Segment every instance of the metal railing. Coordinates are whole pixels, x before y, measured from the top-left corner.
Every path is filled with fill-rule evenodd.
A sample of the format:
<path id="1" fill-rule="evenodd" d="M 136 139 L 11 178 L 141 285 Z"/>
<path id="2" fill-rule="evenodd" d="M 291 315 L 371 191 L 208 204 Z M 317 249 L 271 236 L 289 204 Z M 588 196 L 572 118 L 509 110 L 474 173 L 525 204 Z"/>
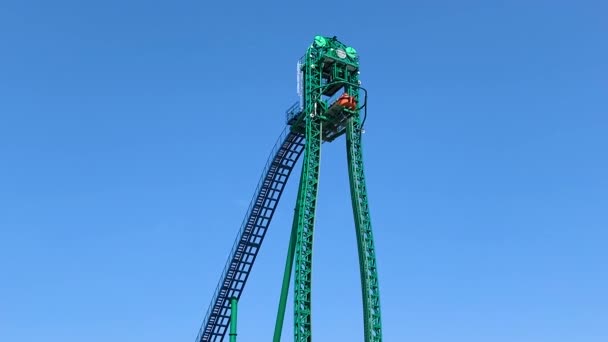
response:
<path id="1" fill-rule="evenodd" d="M 286 110 L 286 122 L 288 125 L 291 121 L 293 119 L 297 116 L 302 112 L 302 108 L 301 103 L 300 101 L 297 101 L 290 107 Z"/>
<path id="2" fill-rule="evenodd" d="M 220 295 L 221 290 L 224 284 L 231 265 L 246 228 L 251 217 L 253 209 L 256 204 L 256 200 L 260 193 L 271 166 L 272 162 L 276 159 L 278 151 L 282 148 L 290 131 L 288 125 L 281 133 L 275 144 L 265 165 L 261 176 L 256 188 L 245 216 L 241 224 L 237 237 L 234 242 L 226 264 L 220 276 L 219 281 L 212 298 L 211 304 L 208 309 L 205 316 L 196 339 L 196 342 L 201 342 L 214 307 Z"/>

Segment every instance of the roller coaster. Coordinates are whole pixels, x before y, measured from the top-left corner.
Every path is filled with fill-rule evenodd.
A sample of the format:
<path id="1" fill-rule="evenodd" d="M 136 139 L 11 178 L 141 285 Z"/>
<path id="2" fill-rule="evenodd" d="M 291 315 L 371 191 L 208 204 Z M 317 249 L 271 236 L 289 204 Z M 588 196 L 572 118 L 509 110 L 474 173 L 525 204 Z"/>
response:
<path id="1" fill-rule="evenodd" d="M 295 273 L 294 288 L 294 340 L 299 342 L 312 341 L 311 318 L 311 280 L 314 232 L 322 143 L 333 141 L 345 134 L 351 195 L 358 249 L 363 309 L 364 341 L 369 342 L 382 342 L 381 310 L 376 257 L 364 171 L 362 148 L 363 126 L 367 117 L 367 90 L 362 87 L 359 78 L 359 55 L 355 49 L 342 43 L 335 37 L 316 36 L 303 57 L 297 63 L 299 100 L 286 111 L 286 126 L 272 150 L 245 216 L 195 342 L 222 341 L 229 330 L 230 342 L 237 341 L 237 306 L 288 180 L 301 155 L 304 154 L 293 222 L 291 230 L 275 327 L 273 341 L 280 342 L 291 278 Z"/>

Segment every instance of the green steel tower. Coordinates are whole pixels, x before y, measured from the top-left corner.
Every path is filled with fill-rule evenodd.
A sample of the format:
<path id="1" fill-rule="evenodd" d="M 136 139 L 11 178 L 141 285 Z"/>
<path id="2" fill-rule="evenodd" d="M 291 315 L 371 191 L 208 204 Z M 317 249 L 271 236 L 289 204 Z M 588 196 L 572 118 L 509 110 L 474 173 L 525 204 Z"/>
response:
<path id="1" fill-rule="evenodd" d="M 236 304 L 242 292 L 288 178 L 302 152 L 304 157 L 295 210 L 285 267 L 274 334 L 274 342 L 280 342 L 291 278 L 295 273 L 294 287 L 294 341 L 303 342 L 312 341 L 311 311 L 311 294 L 313 243 L 322 144 L 345 135 L 351 195 L 358 249 L 362 293 L 364 338 L 366 342 L 382 342 L 381 311 L 376 258 L 364 171 L 361 136 L 367 111 L 367 91 L 359 85 L 359 58 L 355 49 L 344 44 L 335 37 L 317 36 L 298 63 L 298 90 L 301 100 L 287 111 L 287 126 L 272 152 L 227 263 L 196 341 L 222 341 L 230 324 L 232 338 L 236 339 Z"/>

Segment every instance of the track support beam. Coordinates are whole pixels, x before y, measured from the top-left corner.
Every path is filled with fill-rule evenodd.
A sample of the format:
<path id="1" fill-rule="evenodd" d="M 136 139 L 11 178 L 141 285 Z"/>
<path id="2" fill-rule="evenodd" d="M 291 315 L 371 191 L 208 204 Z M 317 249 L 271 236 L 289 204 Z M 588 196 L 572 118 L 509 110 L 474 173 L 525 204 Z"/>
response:
<path id="1" fill-rule="evenodd" d="M 234 297 L 232 298 L 231 299 L 231 312 L 230 331 L 229 335 L 230 337 L 230 342 L 236 342 L 237 338 L 237 313 L 238 299 Z"/>

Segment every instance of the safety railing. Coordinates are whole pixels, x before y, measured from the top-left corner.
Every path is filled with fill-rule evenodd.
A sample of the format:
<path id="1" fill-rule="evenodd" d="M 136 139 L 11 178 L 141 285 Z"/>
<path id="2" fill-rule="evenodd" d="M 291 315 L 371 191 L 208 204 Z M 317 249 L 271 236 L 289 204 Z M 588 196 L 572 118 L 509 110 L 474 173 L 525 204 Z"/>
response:
<path id="1" fill-rule="evenodd" d="M 241 224 L 237 237 L 234 242 L 227 262 L 221 274 L 219 281 L 212 298 L 211 304 L 208 309 L 205 316 L 196 339 L 196 342 L 201 342 L 203 336 L 214 307 L 220 295 L 221 290 L 227 277 L 228 272 L 237 250 L 252 213 L 252 211 L 268 173 L 270 169 L 271 164 L 276 157 L 277 153 L 282 146 L 289 132 L 289 128 L 287 126 L 282 132 L 276 142 L 265 165 L 261 176 L 245 216 Z"/>
<path id="2" fill-rule="evenodd" d="M 296 101 L 292 106 L 287 109 L 286 114 L 286 122 L 287 124 L 291 124 L 292 120 L 298 116 L 302 111 L 301 101 Z"/>

